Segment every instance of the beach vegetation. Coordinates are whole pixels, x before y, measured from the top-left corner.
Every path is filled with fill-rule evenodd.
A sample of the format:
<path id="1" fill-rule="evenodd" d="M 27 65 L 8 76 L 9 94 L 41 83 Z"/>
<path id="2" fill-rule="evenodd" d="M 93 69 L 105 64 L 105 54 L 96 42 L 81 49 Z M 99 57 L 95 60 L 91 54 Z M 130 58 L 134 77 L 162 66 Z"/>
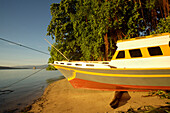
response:
<path id="1" fill-rule="evenodd" d="M 51 4 L 51 9 L 50 7 L 52 18 L 47 29 L 47 35 L 52 37 L 52 39 L 56 41 L 53 45 L 62 52 L 65 56 L 71 60 L 94 60 L 92 61 L 99 60 L 110 60 L 116 49 L 116 44 L 117 40 L 127 39 L 146 35 L 159 33 L 170 32 L 170 26 L 169 5 L 168 0 L 123 0 L 61 0 L 61 3 L 55 3 Z M 58 53 L 52 46 L 49 49 L 51 56 L 48 63 L 51 63 L 56 60 L 65 60 L 63 56 Z"/>
<path id="2" fill-rule="evenodd" d="M 164 103 L 167 105 L 158 107 L 150 106 L 142 106 L 136 109 L 131 107 L 126 111 L 119 111 L 119 113 L 170 113 L 170 105 L 169 107 L 170 103 L 168 102 Z M 151 91 L 147 93 L 149 94 L 142 97 L 146 97 L 156 96 L 160 97 L 162 99 L 168 99 L 169 101 L 170 97 L 170 93 L 169 91 L 165 91 L 159 90 L 157 91 Z"/>
<path id="3" fill-rule="evenodd" d="M 130 108 L 126 111 L 120 111 L 117 113 L 169 113 L 170 111 L 170 107 L 168 106 L 162 106 L 157 108 L 152 106 L 144 106 L 137 108 L 138 109 Z"/>
<path id="4" fill-rule="evenodd" d="M 151 91 L 147 94 L 149 95 L 142 96 L 145 97 L 154 96 L 158 96 L 163 99 L 163 98 L 170 99 L 170 92 L 169 91 L 165 91 L 160 90 L 156 91 Z"/>
<path id="5" fill-rule="evenodd" d="M 57 70 L 54 66 L 50 65 L 47 65 L 49 66 L 45 69 L 48 70 Z"/>

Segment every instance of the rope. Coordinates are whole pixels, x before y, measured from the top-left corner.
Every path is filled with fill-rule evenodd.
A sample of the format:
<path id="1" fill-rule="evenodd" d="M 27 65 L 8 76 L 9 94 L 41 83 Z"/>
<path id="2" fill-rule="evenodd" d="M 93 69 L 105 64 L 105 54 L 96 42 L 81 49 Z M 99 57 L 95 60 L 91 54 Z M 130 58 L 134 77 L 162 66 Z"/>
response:
<path id="1" fill-rule="evenodd" d="M 47 53 L 33 48 L 20 44 L 15 42 L 4 39 L 0 37 L 0 40 L 14 44 L 28 49 L 42 53 L 47 55 L 51 55 Z"/>
<path id="2" fill-rule="evenodd" d="M 55 47 L 55 46 L 51 44 L 48 40 L 44 38 L 52 47 L 60 53 L 63 57 L 69 61 L 71 61 L 63 54 L 56 48 Z"/>
<path id="3" fill-rule="evenodd" d="M 0 89 L 0 95 L 7 94 L 8 94 L 14 91 L 15 90 L 5 90 L 1 91 Z"/>

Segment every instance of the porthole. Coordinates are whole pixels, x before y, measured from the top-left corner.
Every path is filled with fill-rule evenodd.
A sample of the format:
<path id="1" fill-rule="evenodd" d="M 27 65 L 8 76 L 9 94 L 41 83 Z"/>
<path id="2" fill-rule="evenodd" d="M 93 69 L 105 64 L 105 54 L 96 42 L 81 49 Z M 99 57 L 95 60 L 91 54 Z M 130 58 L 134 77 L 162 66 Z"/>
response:
<path id="1" fill-rule="evenodd" d="M 82 64 L 74 64 L 77 66 L 82 66 Z"/>
<path id="2" fill-rule="evenodd" d="M 109 62 L 102 62 L 102 64 L 109 64 Z"/>
<path id="3" fill-rule="evenodd" d="M 73 65 L 71 63 L 67 63 L 67 65 Z"/>
<path id="4" fill-rule="evenodd" d="M 86 64 L 86 66 L 94 66 L 94 64 Z"/>

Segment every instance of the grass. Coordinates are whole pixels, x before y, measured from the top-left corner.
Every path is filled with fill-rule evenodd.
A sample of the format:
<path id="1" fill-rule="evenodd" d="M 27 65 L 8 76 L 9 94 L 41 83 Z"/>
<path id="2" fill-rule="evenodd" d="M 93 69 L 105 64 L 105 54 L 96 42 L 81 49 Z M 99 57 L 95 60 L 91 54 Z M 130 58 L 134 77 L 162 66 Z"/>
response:
<path id="1" fill-rule="evenodd" d="M 149 94 L 143 97 L 155 96 L 158 96 L 163 99 L 163 98 L 170 99 L 170 91 L 165 91 L 159 90 L 157 91 L 153 91 L 149 92 Z"/>

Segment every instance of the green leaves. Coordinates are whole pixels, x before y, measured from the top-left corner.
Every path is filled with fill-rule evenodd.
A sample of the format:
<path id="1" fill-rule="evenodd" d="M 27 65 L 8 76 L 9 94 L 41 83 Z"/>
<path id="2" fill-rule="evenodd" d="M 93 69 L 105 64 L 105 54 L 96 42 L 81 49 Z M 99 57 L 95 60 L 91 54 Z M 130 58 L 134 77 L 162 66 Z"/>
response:
<path id="1" fill-rule="evenodd" d="M 164 33 L 169 32 L 170 34 L 170 17 L 169 15 L 166 19 L 162 18 L 164 19 L 160 19 L 160 21 L 157 26 L 155 30 L 156 31 L 154 31 L 149 34 L 153 34 Z"/>
<path id="2" fill-rule="evenodd" d="M 147 35 L 151 33 L 149 32 L 155 33 L 170 32 L 169 22 L 169 18 L 164 19 L 168 14 L 168 9 L 166 1 L 156 0 L 147 0 L 149 1 L 143 0 L 61 0 L 60 4 L 56 3 L 51 5 L 51 12 L 52 18 L 50 23 L 47 29 L 47 35 L 51 36 L 56 41 L 55 46 L 63 53 L 69 58 L 72 58 L 72 60 L 104 60 L 111 59 L 112 55 L 113 55 L 116 48 L 116 41 L 119 39 L 125 39 L 137 37 L 141 35 Z M 62 56 L 53 49 L 51 47 L 51 57 L 50 62 L 54 60 L 63 60 Z"/>
<path id="3" fill-rule="evenodd" d="M 146 8 L 150 9 L 154 9 L 155 8 L 155 4 L 156 0 L 147 0 L 146 3 Z"/>

